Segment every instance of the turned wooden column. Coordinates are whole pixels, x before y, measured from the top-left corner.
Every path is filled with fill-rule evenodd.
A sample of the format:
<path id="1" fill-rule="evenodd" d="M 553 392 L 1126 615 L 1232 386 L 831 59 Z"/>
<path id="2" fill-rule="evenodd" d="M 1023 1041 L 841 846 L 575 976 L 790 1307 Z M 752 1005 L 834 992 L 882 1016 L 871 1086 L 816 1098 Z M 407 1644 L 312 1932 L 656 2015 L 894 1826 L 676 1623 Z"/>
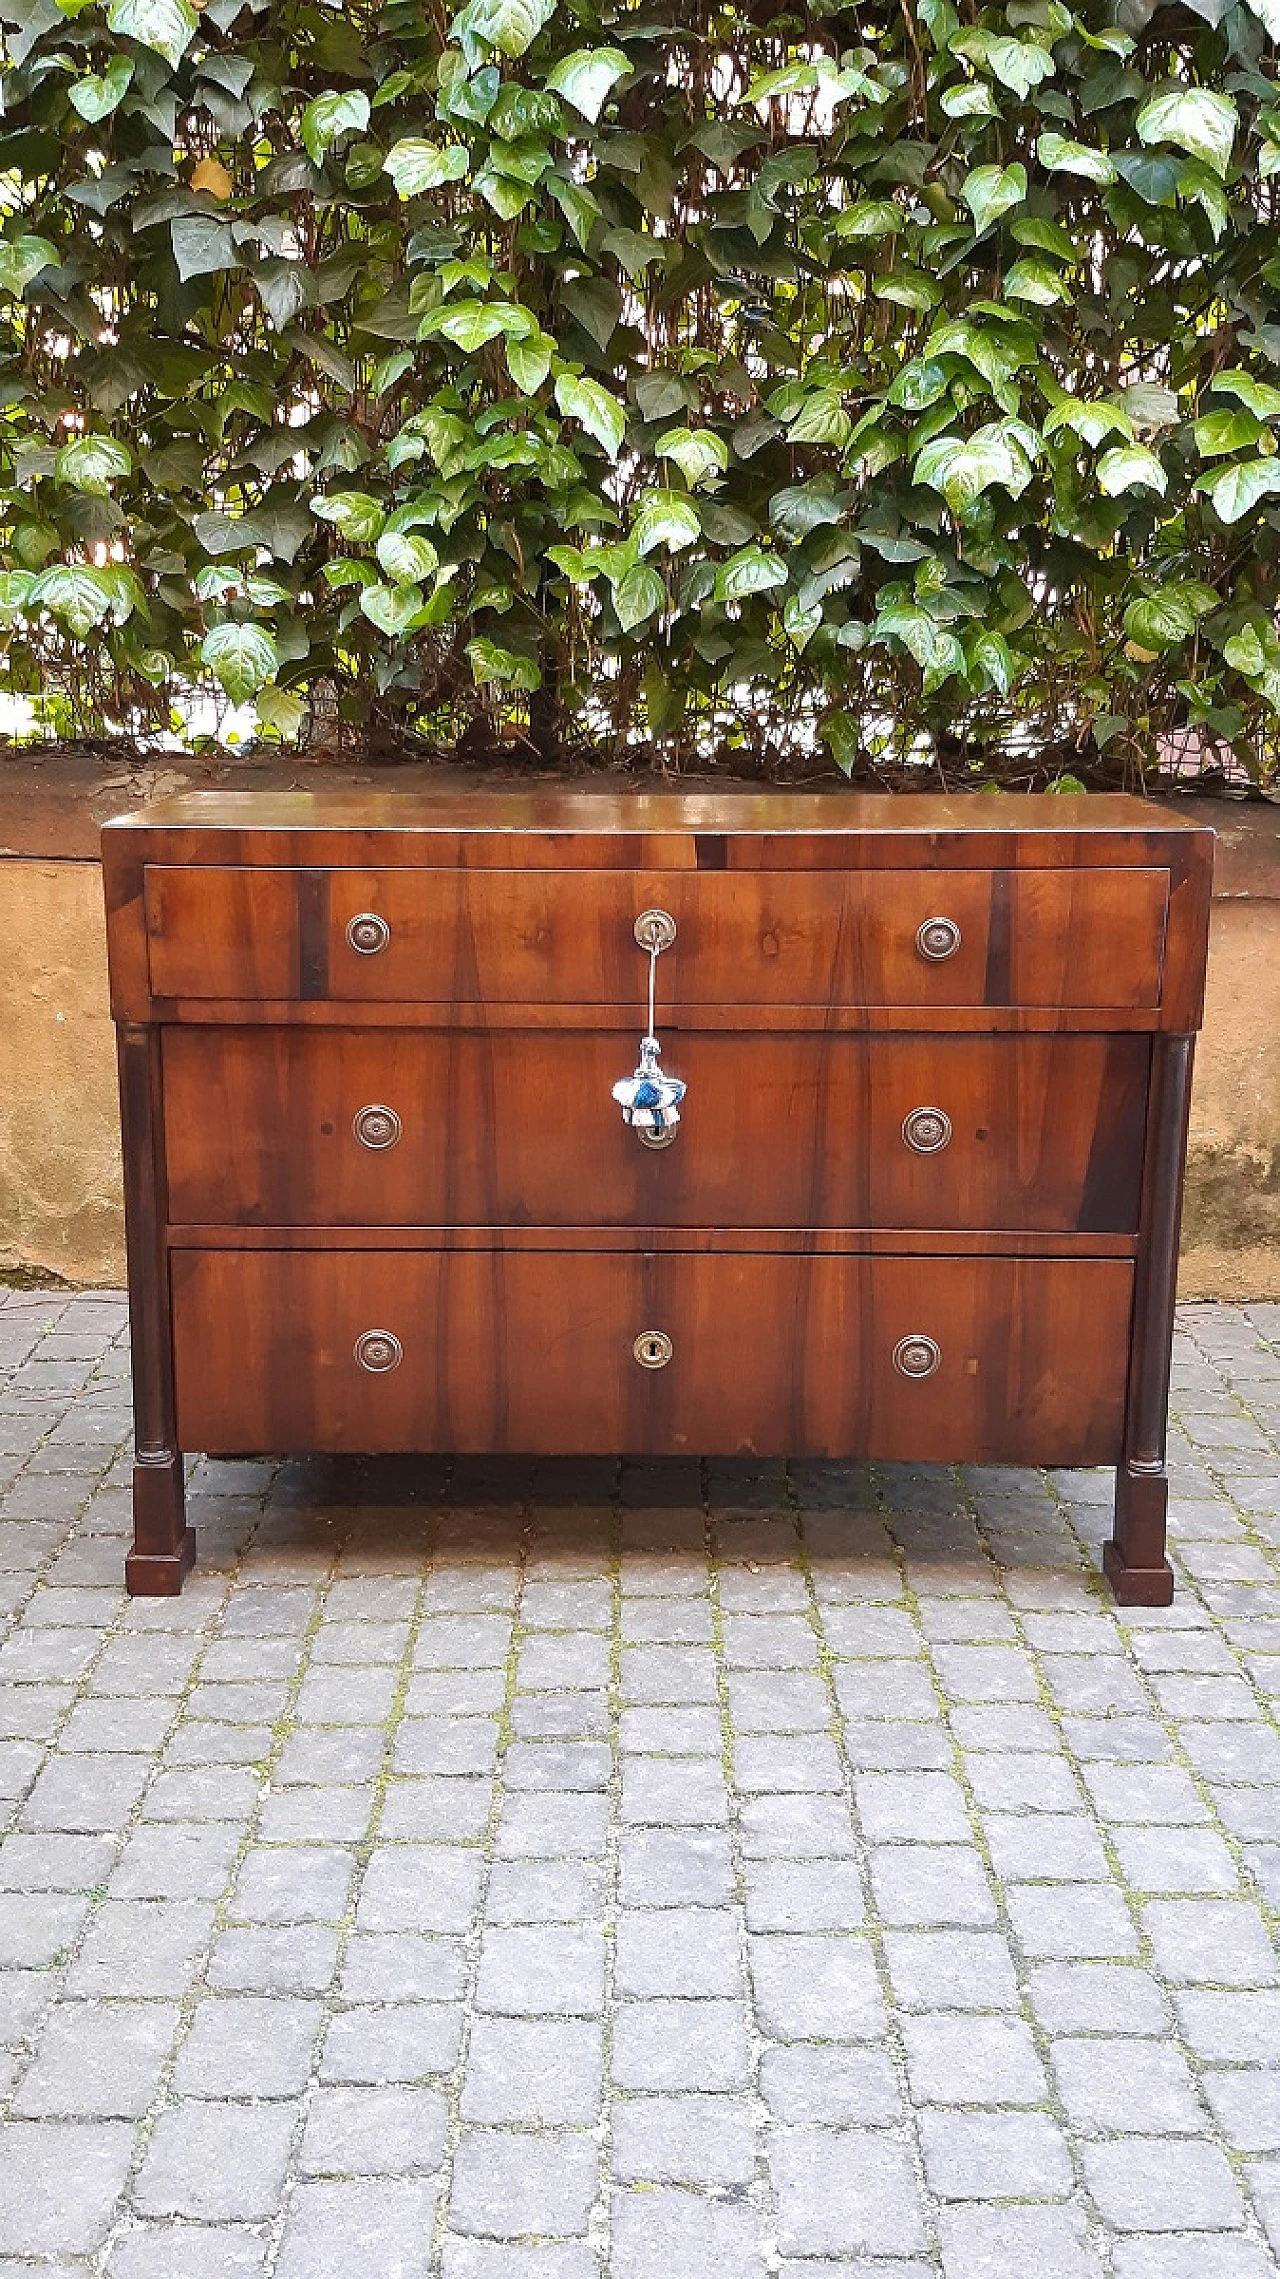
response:
<path id="1" fill-rule="evenodd" d="M 1191 1035 L 1155 1036 L 1126 1412 L 1123 1460 L 1117 1472 L 1114 1535 L 1104 1547 L 1104 1570 L 1120 1603 L 1159 1606 L 1171 1603 L 1174 1578 L 1164 1550 L 1168 1496 L 1167 1417 L 1182 1202 L 1182 1173 L 1187 1137 L 1194 1045 Z"/>
<path id="2" fill-rule="evenodd" d="M 164 1154 L 158 1030 L 122 1024 L 118 1046 L 125 1177 L 126 1247 L 129 1285 L 135 1443 L 133 1482 L 134 1542 L 126 1560 L 126 1587 L 138 1595 L 177 1595 L 195 1556 L 195 1533 L 186 1523 L 182 1456 L 177 1446 L 169 1316 L 168 1262 L 163 1239 Z"/>

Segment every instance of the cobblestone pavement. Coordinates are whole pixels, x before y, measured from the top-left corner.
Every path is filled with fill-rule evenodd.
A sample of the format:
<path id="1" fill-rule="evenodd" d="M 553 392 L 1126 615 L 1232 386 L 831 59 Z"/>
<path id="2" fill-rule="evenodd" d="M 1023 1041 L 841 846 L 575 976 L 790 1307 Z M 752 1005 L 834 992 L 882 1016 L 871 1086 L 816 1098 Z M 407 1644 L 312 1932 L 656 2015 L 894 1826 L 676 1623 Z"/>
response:
<path id="1" fill-rule="evenodd" d="M 125 1309 L 117 1296 L 0 1292 L 0 1792 L 0 2279 L 22 2272 L 134 2279 L 848 2279 L 1262 2279 L 1280 2268 L 1280 1307 L 1188 1309 L 1175 1364 L 1177 1598 L 1171 1612 L 1116 1614 L 1096 1578 L 1109 1477 L 771 1464 L 200 1463 L 191 1483 L 202 1560 L 180 1601 L 129 1602 L 118 1587 L 127 1522 Z"/>

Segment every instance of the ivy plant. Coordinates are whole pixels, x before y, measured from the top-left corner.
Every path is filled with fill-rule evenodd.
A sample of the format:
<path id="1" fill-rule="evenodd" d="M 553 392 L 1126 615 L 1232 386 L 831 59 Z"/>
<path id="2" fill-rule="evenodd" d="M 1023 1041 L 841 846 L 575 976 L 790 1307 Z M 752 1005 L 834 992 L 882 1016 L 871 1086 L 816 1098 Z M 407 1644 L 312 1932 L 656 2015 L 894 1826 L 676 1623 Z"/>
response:
<path id="1" fill-rule="evenodd" d="M 1280 1 L 908 0 L 867 9 L 821 0 L 787 14 L 653 0 L 0 0 L 6 22 L 0 129 L 0 684 L 80 731 L 154 727 L 202 680 L 284 737 L 331 713 L 481 749 L 487 732 L 525 738 L 544 756 L 575 749 L 866 771 L 927 750 L 966 781 L 1018 764 L 1146 777 L 1183 749 L 1231 760 L 1265 784 L 1280 751 L 1280 79 Z"/>

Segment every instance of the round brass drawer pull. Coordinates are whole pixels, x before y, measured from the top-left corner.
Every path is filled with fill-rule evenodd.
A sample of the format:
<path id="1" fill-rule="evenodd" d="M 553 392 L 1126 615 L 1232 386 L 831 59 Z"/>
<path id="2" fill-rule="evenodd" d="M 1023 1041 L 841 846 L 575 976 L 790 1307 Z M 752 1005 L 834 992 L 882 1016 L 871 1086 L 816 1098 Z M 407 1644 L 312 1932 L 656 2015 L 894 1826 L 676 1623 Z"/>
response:
<path id="1" fill-rule="evenodd" d="M 893 1363 L 899 1373 L 910 1379 L 923 1379 L 935 1373 L 941 1363 L 941 1351 L 934 1339 L 922 1333 L 913 1333 L 899 1340 L 893 1351 Z"/>
<path id="2" fill-rule="evenodd" d="M 353 1118 L 352 1130 L 357 1140 L 367 1149 L 377 1152 L 384 1151 L 396 1145 L 402 1135 L 402 1124 L 399 1115 L 391 1108 L 382 1104 L 373 1103 L 362 1107 Z"/>
<path id="3" fill-rule="evenodd" d="M 376 1329 L 367 1331 L 356 1340 L 353 1350 L 355 1358 L 361 1368 L 370 1373 L 377 1374 L 387 1373 L 400 1365 L 403 1357 L 403 1348 L 398 1338 L 391 1331 Z"/>
<path id="4" fill-rule="evenodd" d="M 952 920 L 945 917 L 931 917 L 922 922 L 917 932 L 916 941 L 919 952 L 925 959 L 935 962 L 949 958 L 957 952 L 961 942 L 960 927 Z"/>
<path id="5" fill-rule="evenodd" d="M 673 1357 L 673 1342 L 666 1333 L 659 1331 L 649 1331 L 640 1334 L 634 1341 L 633 1354 L 636 1361 L 644 1368 L 654 1370 L 665 1367 Z"/>
<path id="6" fill-rule="evenodd" d="M 647 952 L 658 954 L 671 946 L 676 937 L 676 922 L 670 914 L 658 908 L 650 908 L 636 918 L 633 931 L 637 945 Z"/>
<path id="7" fill-rule="evenodd" d="M 346 937 L 350 946 L 361 955 L 372 956 L 385 949 L 390 939 L 390 927 L 381 915 L 364 911 L 353 916 L 346 926 Z"/>
<path id="8" fill-rule="evenodd" d="M 902 1133 L 905 1144 L 914 1152 L 925 1155 L 937 1153 L 948 1145 L 952 1137 L 952 1122 L 943 1110 L 932 1106 L 918 1108 L 908 1114 L 903 1123 Z"/>

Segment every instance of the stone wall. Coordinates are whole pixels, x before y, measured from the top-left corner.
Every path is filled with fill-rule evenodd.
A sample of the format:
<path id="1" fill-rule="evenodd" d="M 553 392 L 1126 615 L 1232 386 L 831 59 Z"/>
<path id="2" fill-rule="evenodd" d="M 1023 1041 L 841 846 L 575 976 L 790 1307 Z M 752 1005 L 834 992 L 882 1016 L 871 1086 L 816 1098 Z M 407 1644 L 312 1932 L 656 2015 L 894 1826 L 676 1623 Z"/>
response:
<path id="1" fill-rule="evenodd" d="M 23 774 L 25 763 L 0 764 L 0 938 L 6 949 L 0 976 L 0 1267 L 50 1271 L 76 1284 L 119 1284 L 124 1273 L 113 1031 L 109 1021 L 96 830 L 104 816 L 151 795 L 155 782 L 144 775 L 104 790 L 100 773 L 53 761 Z M 1205 1027 L 1197 1049 L 1180 1289 L 1185 1298 L 1280 1299 L 1280 807 L 1206 805 L 1202 811 L 1220 832 Z M 308 788 L 366 780 L 362 772 L 307 769 Z M 396 772 L 406 789 L 418 770 Z M 184 763 L 197 787 L 201 773 Z"/>

